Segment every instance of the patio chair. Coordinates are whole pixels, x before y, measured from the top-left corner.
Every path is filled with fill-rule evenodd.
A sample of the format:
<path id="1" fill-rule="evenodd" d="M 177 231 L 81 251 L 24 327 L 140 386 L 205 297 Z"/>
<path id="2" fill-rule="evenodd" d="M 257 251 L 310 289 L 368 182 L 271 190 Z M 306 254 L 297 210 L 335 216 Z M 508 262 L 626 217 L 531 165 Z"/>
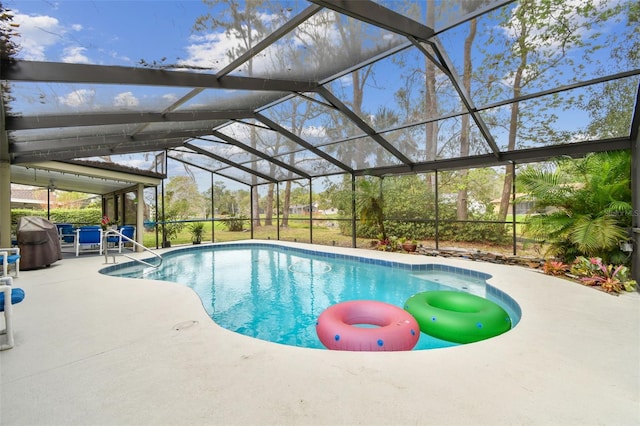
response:
<path id="1" fill-rule="evenodd" d="M 2 265 L 2 277 L 8 276 L 8 271 L 9 265 L 14 265 L 14 271 L 15 277 L 19 277 L 20 261 L 20 250 L 17 246 L 12 248 L 0 248 L 0 262 Z"/>
<path id="2" fill-rule="evenodd" d="M 103 248 L 102 243 L 102 230 L 100 226 L 83 226 L 76 229 L 75 247 L 76 257 L 79 253 L 80 246 L 89 246 L 89 250 L 97 250 L 101 256 Z"/>
<path id="3" fill-rule="evenodd" d="M 69 223 L 57 223 L 56 226 L 58 230 L 60 242 L 63 243 L 73 243 L 75 238 L 75 233 L 73 225 Z"/>
<path id="4" fill-rule="evenodd" d="M 0 311 L 4 313 L 5 329 L 0 331 L 0 334 L 7 334 L 6 343 L 0 345 L 0 350 L 4 350 L 11 349 L 14 345 L 14 340 L 12 322 L 12 305 L 19 303 L 24 299 L 25 293 L 23 289 L 19 288 L 13 288 L 12 285 L 13 284 L 12 277 L 8 276 L 0 278 Z"/>
<path id="5" fill-rule="evenodd" d="M 122 251 L 122 247 L 130 240 L 128 240 L 120 235 L 108 235 L 107 238 L 107 243 L 118 247 L 118 252 L 121 253 Z M 135 227 L 130 225 L 124 225 L 117 230 L 126 237 L 132 240 L 134 240 L 135 231 Z"/>

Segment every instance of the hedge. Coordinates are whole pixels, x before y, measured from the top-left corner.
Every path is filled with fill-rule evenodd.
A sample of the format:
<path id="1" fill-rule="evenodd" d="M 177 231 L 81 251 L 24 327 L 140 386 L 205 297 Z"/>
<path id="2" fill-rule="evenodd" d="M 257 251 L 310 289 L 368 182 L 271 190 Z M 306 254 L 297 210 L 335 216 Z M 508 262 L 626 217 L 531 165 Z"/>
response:
<path id="1" fill-rule="evenodd" d="M 76 225 L 99 225 L 102 217 L 102 212 L 100 208 L 84 208 L 82 209 L 54 209 L 50 210 L 50 220 L 55 223 L 70 223 Z M 20 218 L 26 216 L 30 216 L 47 217 L 47 212 L 44 210 L 18 209 L 12 209 L 11 214 L 11 220 L 12 226 L 16 226 Z"/>

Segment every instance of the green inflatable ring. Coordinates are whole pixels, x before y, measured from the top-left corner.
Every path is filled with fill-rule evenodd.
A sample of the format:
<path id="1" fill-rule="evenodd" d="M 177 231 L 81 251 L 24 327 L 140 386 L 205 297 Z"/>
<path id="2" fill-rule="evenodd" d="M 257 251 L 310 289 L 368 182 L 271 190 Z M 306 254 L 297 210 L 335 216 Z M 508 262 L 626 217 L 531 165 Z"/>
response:
<path id="1" fill-rule="evenodd" d="M 503 333 L 511 329 L 511 319 L 505 310 L 495 303 L 484 298 L 464 292 L 450 291 L 425 291 L 412 296 L 405 302 L 405 308 L 417 321 L 422 332 L 442 340 L 459 343 L 470 343 L 493 337 Z"/>

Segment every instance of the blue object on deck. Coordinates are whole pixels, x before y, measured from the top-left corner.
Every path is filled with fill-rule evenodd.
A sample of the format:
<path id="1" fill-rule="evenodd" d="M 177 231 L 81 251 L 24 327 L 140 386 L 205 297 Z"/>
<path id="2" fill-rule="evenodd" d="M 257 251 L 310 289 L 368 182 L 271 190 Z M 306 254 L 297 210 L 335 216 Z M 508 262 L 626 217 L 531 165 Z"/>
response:
<path id="1" fill-rule="evenodd" d="M 73 225 L 69 223 L 58 223 L 60 224 L 56 224 L 56 226 L 63 242 L 68 243 L 73 243 L 74 241 L 74 235 L 75 231 Z"/>
<path id="2" fill-rule="evenodd" d="M 120 253 L 121 252 L 123 245 L 130 240 L 134 240 L 135 231 L 135 227 L 131 225 L 125 225 L 120 227 L 118 231 L 125 237 L 129 239 L 124 239 L 119 235 L 116 234 L 107 236 L 107 242 L 112 244 L 118 248 Z"/>
<path id="3" fill-rule="evenodd" d="M 0 277 L 4 277 L 8 275 L 9 265 L 14 265 L 15 272 L 15 276 L 18 277 L 19 275 L 21 254 L 20 253 L 20 249 L 17 247 L 10 248 L 5 248 L 7 249 L 0 248 L 0 266 L 2 270 L 0 272 Z"/>
<path id="4" fill-rule="evenodd" d="M 25 296 L 25 293 L 23 289 L 19 288 L 13 288 L 11 291 L 11 304 L 15 304 L 19 303 L 24 300 Z M 0 311 L 4 311 L 5 303 L 5 299 L 4 292 L 0 292 Z"/>
<path id="5" fill-rule="evenodd" d="M 102 255 L 103 246 L 102 245 L 102 230 L 100 226 L 82 226 L 76 230 L 77 236 L 76 234 L 75 245 L 76 256 L 80 255 L 79 254 L 79 250 L 80 246 L 89 246 L 93 248 L 98 250 L 99 254 Z"/>

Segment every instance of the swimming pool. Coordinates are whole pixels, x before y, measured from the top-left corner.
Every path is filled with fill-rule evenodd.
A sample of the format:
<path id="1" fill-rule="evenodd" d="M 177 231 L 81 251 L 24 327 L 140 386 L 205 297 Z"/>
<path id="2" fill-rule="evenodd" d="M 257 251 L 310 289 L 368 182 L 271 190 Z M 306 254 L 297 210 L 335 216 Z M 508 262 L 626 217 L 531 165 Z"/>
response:
<path id="1" fill-rule="evenodd" d="M 190 247 L 165 253 L 162 268 L 153 269 L 135 262 L 128 262 L 103 268 L 100 272 L 112 276 L 161 280 L 176 282 L 190 287 L 198 294 L 207 313 L 219 326 L 252 337 L 286 345 L 324 349 L 315 332 L 316 319 L 324 309 L 339 302 L 362 299 L 383 301 L 401 307 L 408 298 L 416 293 L 428 290 L 461 290 L 487 298 L 499 304 L 506 310 L 515 326 L 521 317 L 520 307 L 510 296 L 486 283 L 490 275 L 466 269 L 436 264 L 413 265 L 381 260 L 265 243 L 235 243 Z M 442 348 L 457 345 L 422 334 L 414 350 Z"/>

